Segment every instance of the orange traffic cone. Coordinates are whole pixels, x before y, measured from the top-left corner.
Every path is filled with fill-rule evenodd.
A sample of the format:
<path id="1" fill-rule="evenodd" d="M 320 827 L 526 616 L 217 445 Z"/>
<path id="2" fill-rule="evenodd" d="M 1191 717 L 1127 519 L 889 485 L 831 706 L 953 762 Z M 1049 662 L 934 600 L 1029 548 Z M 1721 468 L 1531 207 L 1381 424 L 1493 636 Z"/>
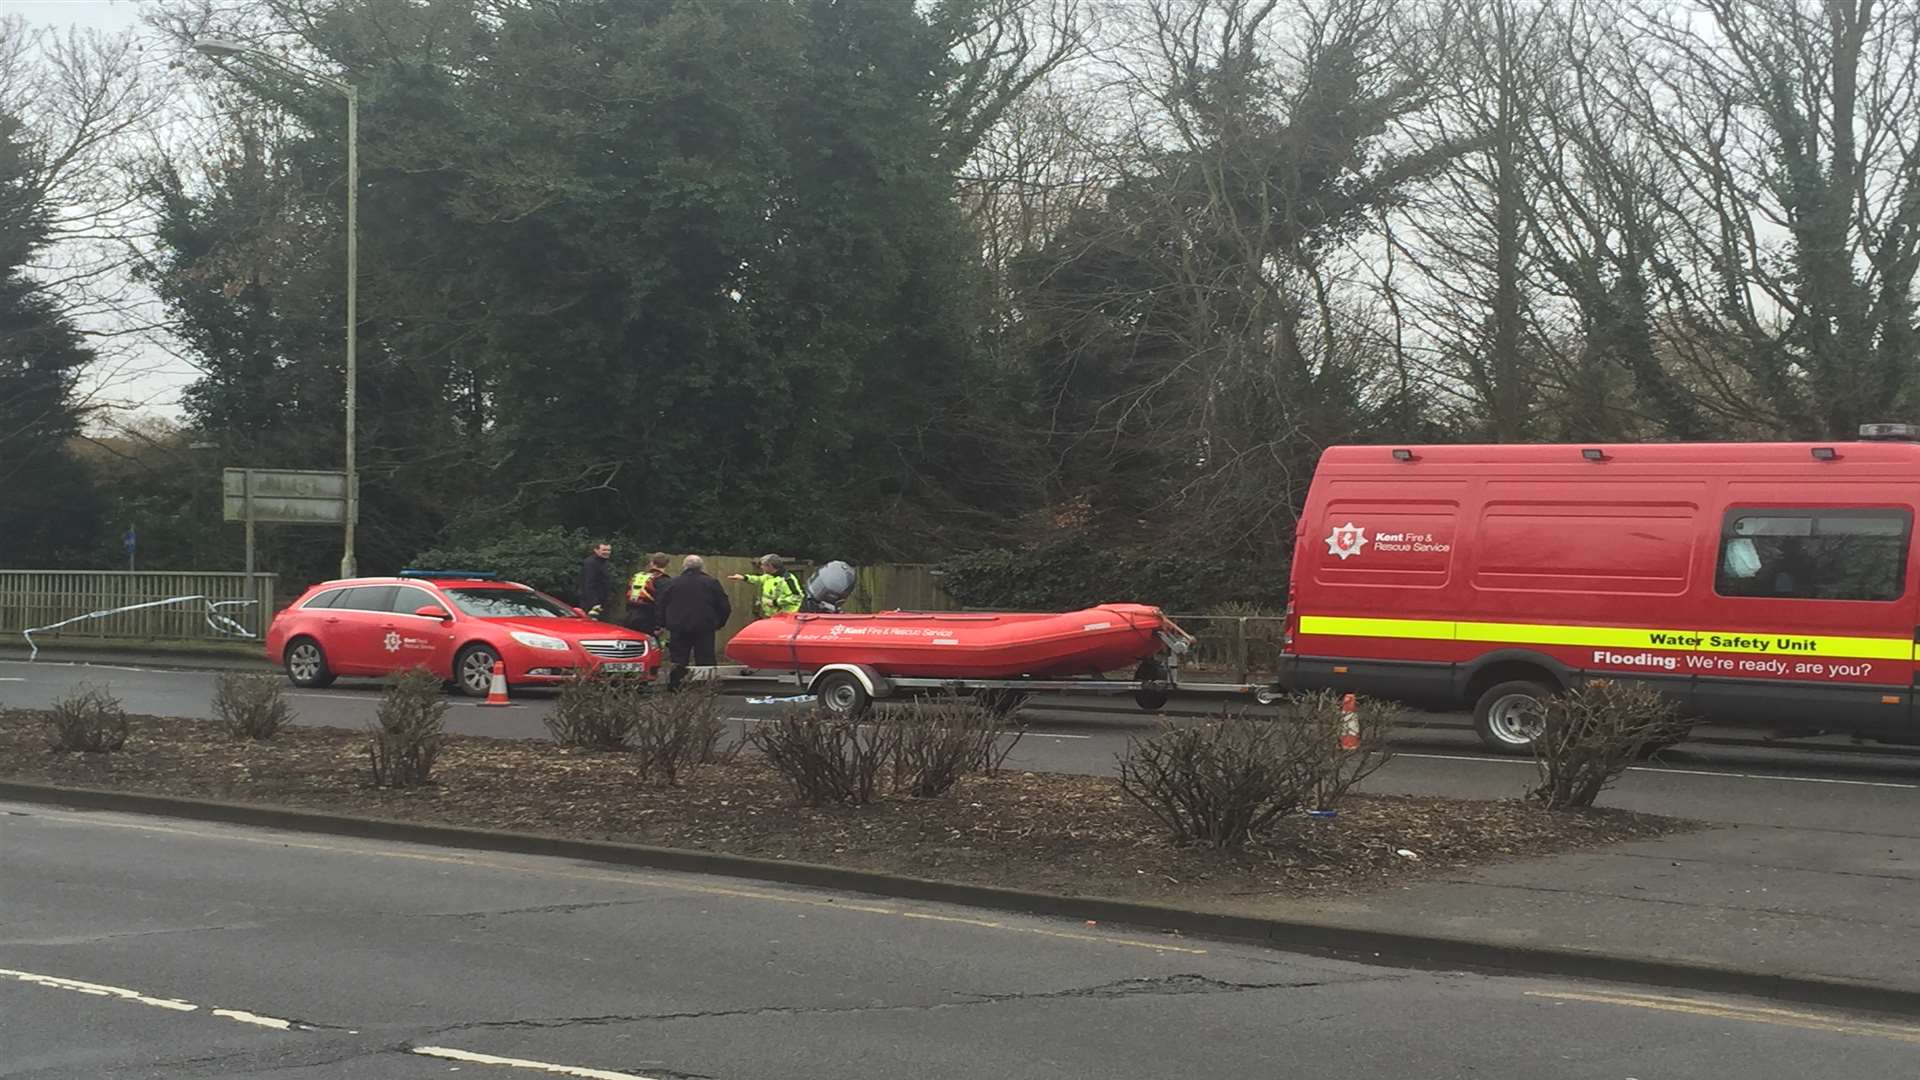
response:
<path id="1" fill-rule="evenodd" d="M 504 670 L 504 664 L 497 660 L 493 667 L 491 684 L 488 696 L 482 704 L 488 706 L 506 706 L 510 704 Z"/>
<path id="2" fill-rule="evenodd" d="M 1341 707 L 1342 711 L 1342 725 L 1339 741 L 1340 748 L 1344 751 L 1358 750 L 1360 743 L 1360 732 L 1355 695 L 1350 693 L 1343 696 Z"/>

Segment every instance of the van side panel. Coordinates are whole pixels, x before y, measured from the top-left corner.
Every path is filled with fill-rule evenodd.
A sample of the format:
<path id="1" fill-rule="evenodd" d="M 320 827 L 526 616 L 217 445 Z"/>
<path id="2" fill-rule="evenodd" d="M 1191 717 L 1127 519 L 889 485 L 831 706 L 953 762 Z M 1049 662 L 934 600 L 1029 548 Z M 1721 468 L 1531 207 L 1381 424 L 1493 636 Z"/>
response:
<path id="1" fill-rule="evenodd" d="M 1302 688 L 1327 687 L 1396 697 L 1420 704 L 1464 704 L 1487 679 L 1533 670 L 1563 684 L 1599 676 L 1644 679 L 1716 720 L 1899 736 L 1910 733 L 1920 572 L 1912 553 L 1920 446 L 1842 445 L 1838 466 L 1794 444 L 1608 448 L 1598 464 L 1571 447 L 1443 447 L 1415 450 L 1413 461 L 1394 461 L 1386 448 L 1335 448 L 1324 457 L 1302 516 L 1294 570 L 1296 628 L 1287 681 Z"/>

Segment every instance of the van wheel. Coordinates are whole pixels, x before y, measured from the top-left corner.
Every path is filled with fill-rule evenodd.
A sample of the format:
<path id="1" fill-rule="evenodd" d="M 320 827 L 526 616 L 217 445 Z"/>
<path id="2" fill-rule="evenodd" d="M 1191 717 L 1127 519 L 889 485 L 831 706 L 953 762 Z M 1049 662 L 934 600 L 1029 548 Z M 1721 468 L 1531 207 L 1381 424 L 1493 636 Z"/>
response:
<path id="1" fill-rule="evenodd" d="M 1487 748 L 1504 753 L 1531 753 L 1533 741 L 1544 725 L 1544 702 L 1556 693 L 1555 688 L 1547 683 L 1528 680 L 1515 680 L 1496 684 L 1481 695 L 1474 706 L 1474 730 Z"/>
<path id="2" fill-rule="evenodd" d="M 814 693 L 822 705 L 836 717 L 844 719 L 856 719 L 867 711 L 871 703 L 871 697 L 859 679 L 849 672 L 836 671 L 825 674 L 815 685 Z"/>

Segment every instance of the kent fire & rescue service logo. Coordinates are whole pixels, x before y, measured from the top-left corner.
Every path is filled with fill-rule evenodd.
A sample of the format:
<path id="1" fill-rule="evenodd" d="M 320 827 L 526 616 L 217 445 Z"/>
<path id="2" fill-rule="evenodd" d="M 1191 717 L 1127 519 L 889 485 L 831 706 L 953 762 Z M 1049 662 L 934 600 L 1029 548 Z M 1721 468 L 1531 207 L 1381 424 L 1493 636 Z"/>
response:
<path id="1" fill-rule="evenodd" d="M 1361 552 L 1368 540 L 1363 529 L 1350 521 L 1344 525 L 1334 528 L 1327 540 L 1330 554 L 1336 556 L 1342 561 Z"/>
<path id="2" fill-rule="evenodd" d="M 397 652 L 400 648 L 402 643 L 400 635 L 396 632 L 389 632 L 385 637 L 383 642 L 385 650 L 391 653 Z"/>

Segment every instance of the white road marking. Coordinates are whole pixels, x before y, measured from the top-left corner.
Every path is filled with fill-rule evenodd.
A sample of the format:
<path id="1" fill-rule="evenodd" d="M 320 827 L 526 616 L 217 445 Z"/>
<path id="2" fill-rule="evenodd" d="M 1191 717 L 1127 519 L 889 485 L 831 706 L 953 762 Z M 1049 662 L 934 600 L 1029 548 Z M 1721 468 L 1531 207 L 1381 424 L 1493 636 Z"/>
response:
<path id="1" fill-rule="evenodd" d="M 196 670 L 154 669 L 81 661 L 18 661 L 0 660 L 0 664 L 32 668 L 65 667 L 94 669 L 146 674 L 185 676 L 204 676 L 218 673 L 212 669 Z"/>
<path id="2" fill-rule="evenodd" d="M 1819 784 L 1912 790 L 1920 788 L 1920 784 L 1813 777 L 1782 776 L 1721 771 L 1648 766 L 1632 766 L 1627 771 L 1641 773 L 1683 775 L 1765 781 Z M 1395 757 L 1435 760 L 1517 765 L 1531 767 L 1535 764 L 1531 759 L 1521 758 L 1411 753 L 1395 753 Z"/>
<path id="3" fill-rule="evenodd" d="M 0 968 L 0 976 L 31 984 L 96 996 L 112 997 L 178 1012 L 197 1012 L 200 1006 L 181 1000 L 155 997 L 130 989 L 35 973 Z M 298 1030 L 301 1026 L 289 1021 L 241 1010 L 214 1008 L 209 1010 L 212 1016 L 276 1030 Z"/>
<path id="4" fill-rule="evenodd" d="M 26 681 L 24 677 L 0 677 L 0 682 L 24 682 Z"/>
<path id="5" fill-rule="evenodd" d="M 19 981 L 57 989 L 69 990 L 96 996 L 109 996 L 174 1011 L 185 1012 L 195 1011 L 199 1007 L 188 1002 L 171 999 L 152 997 L 130 989 L 8 969 L 0 969 L 0 977 L 8 977 Z"/>
<path id="6" fill-rule="evenodd" d="M 467 1063 L 503 1066 L 540 1071 L 558 1075 L 585 1078 L 589 1080 L 655 1080 L 643 1075 L 514 1058 L 502 1057 L 437 1046 L 412 1047 L 414 1054 Z"/>
<path id="7" fill-rule="evenodd" d="M 214 1016 L 277 1030 L 293 1030 L 296 1026 L 291 1021 L 257 1014 L 241 1010 L 223 1009 L 215 1009 L 211 1011 Z"/>

